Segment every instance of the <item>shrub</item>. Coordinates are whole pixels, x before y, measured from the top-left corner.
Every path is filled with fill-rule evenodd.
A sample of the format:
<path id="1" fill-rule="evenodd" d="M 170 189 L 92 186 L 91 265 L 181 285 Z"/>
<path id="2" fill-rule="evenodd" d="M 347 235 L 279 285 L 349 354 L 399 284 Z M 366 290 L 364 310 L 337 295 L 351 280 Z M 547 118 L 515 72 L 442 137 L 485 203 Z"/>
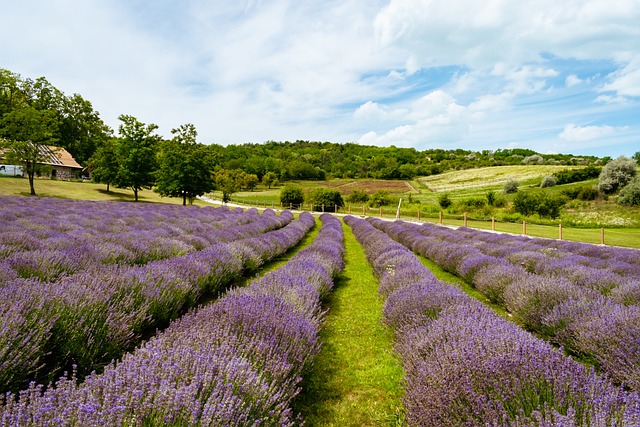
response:
<path id="1" fill-rule="evenodd" d="M 544 194 L 542 199 L 538 207 L 537 212 L 541 217 L 548 217 L 554 219 L 560 216 L 560 210 L 565 204 L 567 200 L 563 195 L 555 194 Z"/>
<path id="2" fill-rule="evenodd" d="M 515 211 L 525 216 L 529 216 L 535 213 L 539 214 L 542 217 L 557 218 L 560 214 L 560 209 L 563 207 L 567 200 L 566 196 L 559 194 L 548 194 L 540 190 L 536 191 L 526 191 L 518 192 L 514 198 L 513 202 Z"/>
<path id="3" fill-rule="evenodd" d="M 514 210 L 522 215 L 527 216 L 533 215 L 537 211 L 540 204 L 542 200 L 542 196 L 540 192 L 528 191 L 522 191 L 517 193 L 513 200 Z"/>
<path id="4" fill-rule="evenodd" d="M 543 188 L 555 186 L 557 184 L 557 180 L 554 175 L 549 175 L 547 176 L 546 176 L 542 179 L 540 187 Z"/>
<path id="5" fill-rule="evenodd" d="M 621 190 L 619 196 L 617 200 L 618 204 L 629 206 L 640 206 L 640 177 L 636 176 Z"/>
<path id="6" fill-rule="evenodd" d="M 598 178 L 601 172 L 601 168 L 591 165 L 584 168 L 578 169 L 567 169 L 556 172 L 553 176 L 555 177 L 558 185 L 560 185 L 588 180 Z"/>
<path id="7" fill-rule="evenodd" d="M 337 209 L 344 206 L 344 202 L 341 195 L 337 190 L 325 188 L 316 188 L 309 193 L 308 200 L 309 203 L 313 204 L 313 209 L 317 211 L 323 210 L 333 212 Z"/>
<path id="8" fill-rule="evenodd" d="M 280 195 L 280 201 L 282 205 L 286 207 L 290 205 L 294 206 L 298 206 L 303 203 L 304 199 L 304 194 L 302 188 L 297 186 L 291 185 L 287 185 L 282 188 Z"/>
<path id="9" fill-rule="evenodd" d="M 486 194 L 487 204 L 490 206 L 494 206 L 495 201 L 496 199 L 496 195 L 494 191 L 488 191 Z"/>
<path id="10" fill-rule="evenodd" d="M 348 196 L 347 201 L 351 203 L 365 203 L 369 201 L 369 194 L 365 192 L 367 191 L 361 190 L 355 190 Z"/>
<path id="11" fill-rule="evenodd" d="M 379 190 L 373 194 L 369 198 L 369 207 L 378 207 L 385 206 L 393 204 L 394 201 L 389 192 L 385 190 Z"/>
<path id="12" fill-rule="evenodd" d="M 523 164 L 542 164 L 544 163 L 544 159 L 539 155 L 532 155 L 524 158 L 522 161 Z"/>
<path id="13" fill-rule="evenodd" d="M 440 195 L 438 198 L 438 202 L 440 206 L 443 210 L 445 210 L 453 204 L 452 200 L 450 199 L 448 194 L 447 193 Z"/>
<path id="14" fill-rule="evenodd" d="M 578 199 L 585 201 L 595 200 L 599 198 L 600 197 L 600 193 L 596 188 L 588 187 L 582 187 L 579 192 L 577 196 Z"/>
<path id="15" fill-rule="evenodd" d="M 614 193 L 622 188 L 630 182 L 632 178 L 636 176 L 637 163 L 632 159 L 622 156 L 606 164 L 605 166 L 600 174 L 599 179 L 598 189 L 606 194 Z"/>
<path id="16" fill-rule="evenodd" d="M 517 180 L 514 179 L 510 179 L 505 183 L 503 187 L 503 191 L 505 194 L 509 194 L 514 193 L 518 191 L 519 184 Z"/>

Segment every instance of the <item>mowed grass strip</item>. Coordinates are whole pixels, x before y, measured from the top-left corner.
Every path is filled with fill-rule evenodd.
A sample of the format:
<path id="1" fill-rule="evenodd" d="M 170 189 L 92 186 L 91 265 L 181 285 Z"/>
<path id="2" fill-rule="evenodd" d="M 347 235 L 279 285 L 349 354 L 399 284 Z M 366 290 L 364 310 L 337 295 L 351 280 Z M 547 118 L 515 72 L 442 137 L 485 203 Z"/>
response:
<path id="1" fill-rule="evenodd" d="M 326 302 L 328 309 L 321 335 L 323 346 L 313 368 L 303 381 L 301 393 L 295 407 L 305 418 L 307 426 L 403 426 L 403 412 L 401 400 L 403 392 L 401 383 L 403 372 L 398 360 L 393 353 L 393 332 L 381 323 L 383 300 L 378 295 L 378 282 L 360 246 L 349 227 L 343 225 L 345 233 L 345 271 L 335 282 L 333 291 Z"/>

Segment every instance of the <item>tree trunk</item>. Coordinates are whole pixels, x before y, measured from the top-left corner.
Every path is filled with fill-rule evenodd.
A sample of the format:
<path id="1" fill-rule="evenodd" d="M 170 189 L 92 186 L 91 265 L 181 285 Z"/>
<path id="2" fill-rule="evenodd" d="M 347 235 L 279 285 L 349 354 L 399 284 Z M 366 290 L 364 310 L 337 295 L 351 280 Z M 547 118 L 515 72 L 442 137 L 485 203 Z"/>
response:
<path id="1" fill-rule="evenodd" d="M 138 202 L 138 190 L 137 188 L 133 188 L 134 196 L 135 203 L 136 202 Z"/>
<path id="2" fill-rule="evenodd" d="M 34 186 L 34 173 L 29 171 L 28 176 L 30 188 L 30 195 L 35 196 L 36 196 L 36 194 Z"/>
<path id="3" fill-rule="evenodd" d="M 186 192 L 183 192 L 183 206 L 186 206 L 186 201 L 187 197 Z"/>

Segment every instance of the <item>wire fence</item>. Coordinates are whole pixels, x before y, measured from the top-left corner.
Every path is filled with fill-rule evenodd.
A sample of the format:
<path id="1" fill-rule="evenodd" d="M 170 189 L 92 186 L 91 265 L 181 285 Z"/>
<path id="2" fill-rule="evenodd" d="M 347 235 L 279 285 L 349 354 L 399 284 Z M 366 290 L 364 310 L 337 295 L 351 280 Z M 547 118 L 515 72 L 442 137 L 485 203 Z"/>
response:
<path id="1" fill-rule="evenodd" d="M 474 228 L 489 231 L 523 235 L 533 237 L 539 237 L 588 243 L 636 248 L 640 248 L 640 229 L 632 228 L 584 228 L 568 227 L 560 223 L 556 225 L 545 225 L 525 221 L 519 222 L 511 222 L 499 220 L 495 218 L 475 218 L 465 214 L 458 215 L 424 209 L 415 209 L 383 207 L 372 208 L 366 205 L 354 205 L 350 204 L 341 207 L 336 205 L 292 204 L 286 205 L 277 202 L 259 201 L 252 199 L 233 198 L 229 203 L 243 207 L 247 207 L 279 209 L 288 209 L 294 211 L 304 211 L 320 213 L 326 212 L 335 213 L 339 215 L 353 215 L 367 217 L 377 217 L 385 219 L 401 219 L 407 221 L 427 222 L 439 224 L 445 226 Z"/>

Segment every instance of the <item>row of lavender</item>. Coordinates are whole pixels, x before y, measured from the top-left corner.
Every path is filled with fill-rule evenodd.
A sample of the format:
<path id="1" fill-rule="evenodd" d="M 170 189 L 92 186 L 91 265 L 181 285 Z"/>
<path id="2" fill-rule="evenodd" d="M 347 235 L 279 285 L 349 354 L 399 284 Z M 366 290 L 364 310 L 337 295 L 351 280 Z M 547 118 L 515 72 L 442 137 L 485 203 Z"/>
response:
<path id="1" fill-rule="evenodd" d="M 141 266 L 119 265 L 100 265 L 72 275 L 64 276 L 55 282 L 44 282 L 32 279 L 14 278 L 0 284 L 0 383 L 4 391 L 24 388 L 32 380 L 47 382 L 57 377 L 63 370 L 75 365 L 81 376 L 101 367 L 139 343 L 144 334 L 168 323 L 187 308 L 193 306 L 202 295 L 212 293 L 239 276 L 248 268 L 256 268 L 264 261 L 282 253 L 301 239 L 309 229 L 308 221 L 294 221 L 291 212 L 285 212 L 278 217 L 272 210 L 259 215 L 254 211 L 252 221 L 229 228 L 229 243 L 208 245 L 205 249 L 180 256 L 154 261 Z M 286 225 L 285 227 L 263 234 L 267 230 Z"/>
<path id="2" fill-rule="evenodd" d="M 627 392 L 568 357 L 550 345 L 500 317 L 481 303 L 472 299 L 458 289 L 436 279 L 420 262 L 412 252 L 366 221 L 346 216 L 345 221 L 351 226 L 379 278 L 381 294 L 387 298 L 384 307 L 384 321 L 396 331 L 396 350 L 400 356 L 405 370 L 405 403 L 408 423 L 413 426 L 590 426 L 635 426 L 640 424 L 640 396 L 634 392 Z"/>
<path id="3" fill-rule="evenodd" d="M 593 256 L 585 255 L 590 249 L 584 245 L 570 245 L 573 249 L 582 251 L 581 255 L 571 254 L 563 244 L 563 250 L 548 250 L 553 242 L 528 241 L 521 238 L 464 230 L 460 232 L 431 225 L 423 226 L 401 222 L 391 223 L 374 220 L 374 225 L 390 234 L 394 239 L 466 279 L 493 301 L 504 306 L 522 326 L 559 345 L 605 371 L 616 381 L 636 390 L 640 390 L 640 281 L 633 267 L 640 267 L 640 253 L 626 249 L 617 253 L 623 257 L 616 257 L 616 249 L 593 248 Z M 596 256 L 605 256 L 609 254 L 604 264 Z M 615 271 L 607 270 L 603 265 L 608 265 Z M 527 249 L 519 248 L 519 243 Z"/>
<path id="4" fill-rule="evenodd" d="M 291 401 L 297 395 L 302 374 L 310 365 L 320 346 L 318 339 L 322 313 L 320 299 L 330 291 L 334 277 L 342 268 L 342 230 L 339 221 L 328 215 L 322 215 L 324 224 L 314 243 L 294 256 L 286 265 L 243 288 L 232 290 L 217 301 L 185 316 L 118 363 L 109 365 L 101 375 L 92 374 L 79 386 L 72 378 L 59 380 L 54 387 L 44 391 L 41 386 L 33 386 L 16 396 L 8 393 L 0 404 L 0 426 L 137 426 L 160 425 L 200 426 L 297 425 L 302 421 L 291 409 Z M 312 215 L 303 212 L 299 219 L 309 227 L 316 223 Z"/>
<path id="5" fill-rule="evenodd" d="M 0 276 L 17 276 L 52 281 L 63 275 L 71 274 L 105 264 L 118 264 L 141 265 L 147 262 L 187 254 L 207 247 L 229 237 L 228 228 L 250 223 L 257 218 L 256 212 L 231 211 L 225 208 L 214 208 L 184 207 L 146 204 L 111 203 L 40 198 L 36 199 L 0 196 L 0 206 L 4 207 L 0 215 Z"/>

